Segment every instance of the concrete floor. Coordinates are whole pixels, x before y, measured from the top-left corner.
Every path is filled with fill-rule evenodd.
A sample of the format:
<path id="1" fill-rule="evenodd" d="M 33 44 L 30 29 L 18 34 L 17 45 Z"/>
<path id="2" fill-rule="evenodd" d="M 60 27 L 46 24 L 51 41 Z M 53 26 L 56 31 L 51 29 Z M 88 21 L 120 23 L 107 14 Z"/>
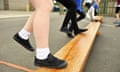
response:
<path id="1" fill-rule="evenodd" d="M 95 41 L 89 57 L 85 66 L 84 72 L 120 72 L 120 43 L 119 45 L 120 37 L 120 28 L 116 28 L 113 23 L 114 18 L 110 17 L 105 17 L 104 19 L 104 23 L 101 25 L 100 30 L 101 34 L 97 37 Z M 3 60 L 16 64 L 32 69 L 36 69 L 36 68 L 33 64 L 35 52 L 33 52 L 33 53 L 26 50 L 21 46 L 15 42 L 12 38 L 13 35 L 21 29 L 24 25 L 27 19 L 27 17 L 19 17 L 15 18 L 8 18 L 0 19 L 0 60 Z M 50 43 L 50 48 L 53 54 L 56 52 L 68 42 L 69 42 L 70 38 L 68 38 L 65 34 L 60 32 L 59 29 L 62 23 L 63 19 L 64 16 L 58 16 L 60 15 L 56 13 L 52 13 L 54 14 L 51 14 L 51 18 L 50 33 L 49 39 Z M 0 65 L 0 72 L 24 72 L 19 70 L 18 70 L 2 65 Z M 79 22 L 79 23 L 81 27 L 89 23 L 90 22 L 83 21 L 81 22 Z M 35 48 L 35 46 L 33 36 L 31 36 L 31 42 Z"/>

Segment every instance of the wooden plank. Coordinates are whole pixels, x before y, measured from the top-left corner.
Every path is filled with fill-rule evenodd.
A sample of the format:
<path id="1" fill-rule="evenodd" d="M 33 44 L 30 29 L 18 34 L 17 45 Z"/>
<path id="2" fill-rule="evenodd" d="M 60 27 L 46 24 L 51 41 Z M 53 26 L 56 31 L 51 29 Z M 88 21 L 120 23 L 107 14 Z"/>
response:
<path id="1" fill-rule="evenodd" d="M 100 26 L 100 22 L 91 22 L 88 26 L 88 31 L 84 33 L 78 35 L 67 44 L 60 50 L 55 54 L 55 56 L 65 60 L 68 62 L 68 66 L 64 69 L 52 69 L 41 67 L 40 67 L 34 72 L 82 72 L 86 61 L 88 57 L 90 51 L 92 47 L 92 45 L 96 36 L 98 32 L 98 30 Z"/>
<path id="2" fill-rule="evenodd" d="M 102 24 L 103 20 L 103 16 L 95 16 L 95 19 L 93 21 L 97 22 L 101 22 Z"/>
<path id="3" fill-rule="evenodd" d="M 0 64 L 2 64 L 13 68 L 27 72 L 35 72 L 32 70 L 27 68 L 17 65 L 7 62 L 3 61 L 0 61 Z"/>

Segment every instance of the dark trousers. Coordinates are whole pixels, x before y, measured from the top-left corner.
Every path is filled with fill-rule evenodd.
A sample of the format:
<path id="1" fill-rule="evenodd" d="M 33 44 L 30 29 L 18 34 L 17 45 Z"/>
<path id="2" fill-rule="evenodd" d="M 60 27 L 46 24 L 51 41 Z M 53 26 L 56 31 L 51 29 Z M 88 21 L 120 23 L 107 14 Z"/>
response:
<path id="1" fill-rule="evenodd" d="M 55 0 L 59 2 L 67 8 L 68 10 L 66 14 L 65 18 L 63 22 L 62 29 L 64 27 L 68 27 L 69 22 L 71 19 L 71 28 L 72 30 L 70 31 L 74 30 L 75 32 L 79 30 L 76 19 L 76 13 L 77 9 L 76 11 L 77 8 L 75 2 L 72 0 Z"/>
<path id="2" fill-rule="evenodd" d="M 116 7 L 115 9 L 115 13 L 119 13 L 120 9 L 120 7 Z"/>
<path id="3" fill-rule="evenodd" d="M 85 18 L 85 16 L 84 12 L 77 11 L 77 12 L 80 16 L 75 20 L 78 21 L 79 21 Z M 72 31 L 73 29 L 71 23 L 70 26 L 69 30 Z M 76 32 L 75 33 L 76 35 Z"/>
<path id="4" fill-rule="evenodd" d="M 86 16 L 84 12 L 81 12 L 77 10 L 77 13 L 80 15 L 77 19 L 77 21 L 79 21 L 85 18 L 85 16 Z"/>
<path id="5" fill-rule="evenodd" d="M 89 9 L 90 8 L 92 4 L 90 3 L 86 3 L 85 6 Z"/>
<path id="6" fill-rule="evenodd" d="M 95 11 L 94 13 L 96 14 L 93 15 L 97 16 L 98 14 L 96 10 Z"/>

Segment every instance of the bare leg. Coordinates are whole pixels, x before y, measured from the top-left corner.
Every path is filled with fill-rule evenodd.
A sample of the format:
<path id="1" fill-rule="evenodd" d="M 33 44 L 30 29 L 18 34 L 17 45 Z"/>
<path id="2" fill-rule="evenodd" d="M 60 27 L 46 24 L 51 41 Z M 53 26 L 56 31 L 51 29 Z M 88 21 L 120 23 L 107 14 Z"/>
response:
<path id="1" fill-rule="evenodd" d="M 15 38 L 13 39 L 25 48 L 30 51 L 34 51 L 34 49 L 30 43 L 29 41 L 29 37 L 30 35 L 33 31 L 33 21 L 35 13 L 33 13 L 29 18 L 24 26 L 19 32 L 15 34 L 13 38 Z"/>
<path id="2" fill-rule="evenodd" d="M 27 21 L 23 28 L 24 29 L 31 33 L 33 32 L 33 21 L 35 13 L 36 12 L 32 13 L 32 14 Z"/>
<path id="3" fill-rule="evenodd" d="M 49 41 L 48 37 L 49 33 L 49 25 L 50 21 L 49 23 L 50 18 L 48 17 L 50 17 L 50 13 L 52 9 L 53 3 L 52 5 L 52 0 L 30 0 L 33 5 L 35 8 L 36 9 L 33 21 L 33 30 L 36 46 L 37 49 L 36 50 L 35 63 L 33 63 L 37 66 L 51 67 L 54 68 L 62 68 L 66 67 L 67 63 L 65 61 L 58 59 L 51 54 L 49 48 L 48 39 Z"/>
<path id="4" fill-rule="evenodd" d="M 116 15 L 116 21 L 119 22 L 119 13 L 116 13 L 115 17 Z"/>
<path id="5" fill-rule="evenodd" d="M 33 27 L 34 37 L 35 35 L 36 47 L 39 48 L 48 48 L 48 37 L 49 31 L 48 33 L 49 29 L 49 13 L 43 14 L 41 13 L 43 13 L 41 9 L 40 11 L 36 11 L 36 16 L 35 14 L 34 22 L 32 23 L 34 23 Z"/>
<path id="6" fill-rule="evenodd" d="M 35 38 L 36 46 L 36 48 L 49 48 L 48 44 L 48 40 L 49 28 L 49 20 L 50 14 L 52 7 L 52 0 L 31 0 L 31 2 L 35 8 L 36 9 L 33 22 L 33 30 Z"/>

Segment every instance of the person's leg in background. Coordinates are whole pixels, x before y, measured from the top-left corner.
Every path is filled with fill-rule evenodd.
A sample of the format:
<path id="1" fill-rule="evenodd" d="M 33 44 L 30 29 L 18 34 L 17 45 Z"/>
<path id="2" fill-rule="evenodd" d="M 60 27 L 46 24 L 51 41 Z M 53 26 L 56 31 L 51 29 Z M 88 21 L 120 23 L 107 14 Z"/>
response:
<path id="1" fill-rule="evenodd" d="M 58 2 L 65 6 L 68 10 L 65 17 L 62 25 L 60 31 L 63 32 L 68 33 L 72 33 L 72 32 L 68 30 L 68 26 L 70 19 L 71 21 L 71 17 L 72 17 L 76 18 L 75 17 L 73 14 L 75 11 L 76 13 L 76 4 L 71 0 L 57 0 Z"/>
<path id="2" fill-rule="evenodd" d="M 76 21 L 76 5 L 75 2 L 73 0 L 56 0 L 62 4 L 68 9 L 68 11 L 64 20 L 63 25 L 62 24 L 61 31 L 65 32 L 64 30 L 65 25 L 68 26 L 68 23 L 71 20 L 71 27 L 69 28 L 69 32 L 66 32 L 69 38 L 70 37 L 70 38 L 74 36 L 72 36 L 72 33 L 74 29 L 74 31 L 76 35 L 78 33 L 80 32 L 80 29 L 78 28 L 78 26 L 77 26 L 77 21 Z M 66 28 L 67 28 L 67 27 Z M 68 29 L 67 30 L 68 30 Z"/>
<path id="3" fill-rule="evenodd" d="M 69 29 L 70 31 L 74 31 L 74 35 L 76 35 L 82 32 L 84 32 L 87 31 L 87 29 L 80 29 L 78 28 L 77 21 L 79 21 L 85 18 L 85 14 L 83 13 L 82 7 L 81 8 L 82 0 L 74 0 L 75 4 L 77 5 L 77 10 L 76 10 L 76 13 L 74 14 L 75 16 L 76 17 L 76 13 L 78 13 L 80 15 L 78 18 L 75 18 L 73 19 L 73 18 L 71 20 L 74 20 L 74 21 L 72 21 L 73 22 L 73 24 L 70 25 Z M 76 24 L 74 24 L 74 21 L 76 21 Z M 74 19 L 75 19 L 75 20 Z M 69 35 L 70 35 L 70 34 Z"/>
<path id="4" fill-rule="evenodd" d="M 77 21 L 80 21 L 85 18 L 86 15 L 85 14 L 83 11 L 81 13 L 78 9 L 77 12 L 80 16 L 77 18 Z"/>
<path id="5" fill-rule="evenodd" d="M 74 1 L 76 4 L 77 8 L 77 12 L 79 15 L 79 17 L 75 20 L 79 21 L 85 18 L 85 15 L 82 8 L 82 0 L 74 0 Z"/>
<path id="6" fill-rule="evenodd" d="M 85 6 L 89 9 L 90 8 L 92 4 L 90 3 L 86 3 Z"/>
<path id="7" fill-rule="evenodd" d="M 97 16 L 98 14 L 99 13 L 95 10 L 94 14 L 95 13 L 94 15 Z"/>
<path id="8" fill-rule="evenodd" d="M 79 29 L 77 23 L 76 24 L 72 24 L 71 22 L 69 29 L 70 31 L 74 31 L 74 35 L 76 35 L 83 32 L 87 31 L 89 29 Z M 76 18 L 76 22 L 77 22 L 85 18 L 84 12 L 83 14 L 81 11 L 81 15 L 77 20 Z M 69 34 L 69 36 L 74 37 L 74 36 Z"/>
<path id="9" fill-rule="evenodd" d="M 119 22 L 120 16 L 119 18 L 120 14 L 119 13 L 120 7 L 116 7 L 115 14 L 115 20 L 114 24 L 119 24 L 115 26 L 120 26 L 120 20 Z"/>

